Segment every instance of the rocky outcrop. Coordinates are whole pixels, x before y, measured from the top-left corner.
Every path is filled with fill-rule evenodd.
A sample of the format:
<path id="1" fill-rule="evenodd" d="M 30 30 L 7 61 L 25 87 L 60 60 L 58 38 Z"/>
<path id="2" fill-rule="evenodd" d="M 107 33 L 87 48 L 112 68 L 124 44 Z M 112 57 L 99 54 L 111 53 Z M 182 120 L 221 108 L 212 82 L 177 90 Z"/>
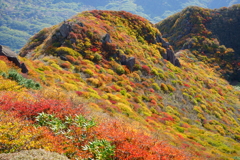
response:
<path id="1" fill-rule="evenodd" d="M 63 37 L 64 38 L 68 37 L 68 36 L 71 31 L 71 25 L 69 24 L 64 23 L 60 28 L 60 32 Z"/>
<path id="2" fill-rule="evenodd" d="M 102 41 L 103 45 L 104 44 L 108 42 L 108 43 L 112 43 L 112 41 L 110 36 L 111 35 L 107 33 L 103 38 Z"/>
<path id="3" fill-rule="evenodd" d="M 23 63 L 21 63 L 21 67 L 20 65 L 21 71 L 23 73 L 28 73 L 28 70 L 25 64 Z"/>
<path id="4" fill-rule="evenodd" d="M 169 43 L 164 40 L 160 35 L 157 35 L 156 38 L 156 43 L 162 43 L 162 47 L 163 47 L 167 50 L 166 54 L 164 53 L 161 54 L 163 58 L 169 61 L 174 65 L 178 67 L 181 67 L 181 65 L 179 61 L 175 55 L 175 54 Z"/>
<path id="5" fill-rule="evenodd" d="M 131 72 L 132 72 L 135 64 L 135 57 L 131 57 L 126 60 L 126 65 Z"/>
<path id="6" fill-rule="evenodd" d="M 125 55 L 120 55 L 120 61 L 122 65 L 126 65 L 131 72 L 133 71 L 133 68 L 135 64 L 135 57 L 131 57 L 127 58 L 126 57 Z"/>
<path id="7" fill-rule="evenodd" d="M 158 43 L 162 43 L 162 47 L 167 48 L 170 46 L 169 42 L 167 42 L 159 35 L 157 35 L 156 38 L 156 42 Z"/>
<path id="8" fill-rule="evenodd" d="M 20 68 L 21 68 L 22 73 L 28 73 L 28 70 L 24 63 L 21 64 L 18 58 L 17 57 L 18 55 L 9 48 L 5 46 L 0 45 L 0 56 L 5 56 L 7 57 L 9 61 L 11 61 L 17 66 Z"/>

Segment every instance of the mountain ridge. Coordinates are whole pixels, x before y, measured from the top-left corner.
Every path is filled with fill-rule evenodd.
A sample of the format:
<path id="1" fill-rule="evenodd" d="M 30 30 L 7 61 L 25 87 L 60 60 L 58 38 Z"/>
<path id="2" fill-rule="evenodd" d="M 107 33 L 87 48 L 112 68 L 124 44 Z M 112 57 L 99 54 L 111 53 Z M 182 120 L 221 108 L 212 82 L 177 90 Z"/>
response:
<path id="1" fill-rule="evenodd" d="M 224 0 L 218 1 L 213 1 L 197 0 L 191 1 L 187 0 L 181 1 L 166 1 L 162 0 L 160 1 L 152 0 L 149 4 L 141 0 L 129 0 L 111 1 L 107 0 L 99 2 L 97 1 L 87 1 L 83 0 L 79 1 L 66 1 L 52 0 L 48 1 L 44 0 L 22 1 L 10 0 L 0 1 L 1 16 L 2 18 L 0 22 L 1 27 L 0 28 L 0 44 L 8 46 L 14 50 L 19 51 L 22 46 L 23 46 L 31 36 L 45 27 L 49 27 L 69 18 L 73 15 L 86 10 L 91 10 L 95 9 L 102 10 L 125 10 L 130 12 L 144 17 L 155 23 L 173 14 L 190 5 L 195 5 L 203 7 L 214 8 L 218 8 L 235 4 L 240 2 L 238 1 L 228 1 Z"/>
<path id="2" fill-rule="evenodd" d="M 173 45 L 175 49 L 186 49 L 195 50 L 197 57 L 198 55 L 201 61 L 205 56 L 213 60 L 209 62 L 220 66 L 218 67 L 222 69 L 223 76 L 231 82 L 238 81 L 239 79 L 239 61 L 240 63 L 239 54 L 240 52 L 238 38 L 240 34 L 237 28 L 239 21 L 239 5 L 233 5 L 232 7 L 226 8 L 222 8 L 213 10 L 196 7 L 190 7 L 155 25 L 162 31 L 164 37 L 168 39 Z M 169 24 L 174 24 L 172 26 Z"/>

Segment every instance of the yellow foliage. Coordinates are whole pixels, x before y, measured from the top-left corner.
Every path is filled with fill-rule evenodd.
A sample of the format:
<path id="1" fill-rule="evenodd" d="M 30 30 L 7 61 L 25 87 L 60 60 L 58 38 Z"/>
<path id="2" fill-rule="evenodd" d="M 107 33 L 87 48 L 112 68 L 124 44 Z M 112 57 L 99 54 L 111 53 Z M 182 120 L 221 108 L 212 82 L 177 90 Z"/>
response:
<path id="1" fill-rule="evenodd" d="M 10 80 L 8 79 L 4 79 L 1 75 L 0 78 L 0 91 L 23 91 L 24 89 L 25 88 L 20 85 L 17 85 L 19 84 L 15 81 Z"/>
<path id="2" fill-rule="evenodd" d="M 53 64 L 49 65 L 59 70 L 63 70 L 62 69 L 58 64 L 54 63 L 51 63 Z"/>
<path id="3" fill-rule="evenodd" d="M 76 85 L 68 83 L 64 82 L 66 83 L 61 84 L 62 87 L 68 91 L 76 91 L 80 89 L 76 86 Z"/>
<path id="4" fill-rule="evenodd" d="M 28 101 L 28 100 L 32 101 L 36 101 L 37 100 L 36 97 L 35 97 L 29 92 L 19 92 L 18 94 L 17 92 L 15 98 L 16 96 L 16 100 L 23 101 Z"/>
<path id="5" fill-rule="evenodd" d="M 120 101 L 121 98 L 117 96 L 110 93 L 105 94 L 109 97 L 107 98 L 114 101 Z"/>
<path id="6" fill-rule="evenodd" d="M 52 69 L 48 66 L 42 66 L 42 70 L 43 69 L 46 71 L 52 71 Z"/>
<path id="7" fill-rule="evenodd" d="M 62 55 L 70 55 L 74 57 L 75 58 L 81 56 L 81 54 L 74 50 L 70 48 L 66 47 L 60 47 L 56 49 L 57 52 Z"/>
<path id="8" fill-rule="evenodd" d="M 64 99 L 68 96 L 69 96 L 69 94 L 67 95 L 63 90 L 63 89 L 58 88 L 54 87 L 45 87 L 42 91 L 41 89 L 41 94 L 43 97 L 44 98 L 56 99 L 60 100 Z"/>
<path id="9" fill-rule="evenodd" d="M 99 86 L 99 82 L 101 82 L 96 78 L 88 78 L 87 81 L 89 82 L 94 86 L 98 87 Z"/>
<path id="10" fill-rule="evenodd" d="M 214 126 L 218 132 L 222 135 L 225 135 L 225 131 L 223 127 L 219 125 L 216 125 Z"/>
<path id="11" fill-rule="evenodd" d="M 109 69 L 105 70 L 107 71 L 107 73 L 111 74 L 109 75 L 114 75 L 115 73 L 113 70 Z"/>
<path id="12" fill-rule="evenodd" d="M 143 114 L 145 116 L 151 116 L 152 114 L 152 112 L 145 106 L 141 106 L 143 107 L 139 108 L 138 112 L 141 114 Z"/>
<path id="13" fill-rule="evenodd" d="M 133 113 L 133 112 L 132 108 L 128 105 L 121 103 L 117 103 L 116 106 L 120 108 L 123 112 L 132 113 Z"/>
<path id="14" fill-rule="evenodd" d="M 5 62 L 1 60 L 0 61 L 0 72 L 7 72 L 8 70 L 8 68 Z"/>
<path id="15" fill-rule="evenodd" d="M 41 136 L 42 132 L 43 132 L 43 128 L 36 128 L 31 126 L 28 122 L 20 120 L 13 115 L 9 113 L 6 113 L 1 111 L 0 114 L 0 136 L 1 152 L 14 152 L 27 149 L 46 148 L 54 148 L 53 144 L 48 143 L 48 139 L 45 138 Z"/>
<path id="16" fill-rule="evenodd" d="M 197 111 L 199 113 L 203 113 L 203 112 L 202 108 L 198 107 L 199 106 L 194 106 L 193 110 Z"/>
<path id="17" fill-rule="evenodd" d="M 93 103 L 89 103 L 88 106 L 89 107 L 90 107 L 96 111 L 101 111 L 102 110 L 97 104 Z"/>

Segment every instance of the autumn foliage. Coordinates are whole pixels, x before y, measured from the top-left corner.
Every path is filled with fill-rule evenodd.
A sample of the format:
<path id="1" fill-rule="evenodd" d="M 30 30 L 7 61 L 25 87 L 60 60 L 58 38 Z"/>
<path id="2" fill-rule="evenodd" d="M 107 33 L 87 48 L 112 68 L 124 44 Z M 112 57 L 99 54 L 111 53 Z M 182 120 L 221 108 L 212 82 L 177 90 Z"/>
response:
<path id="1" fill-rule="evenodd" d="M 177 67 L 164 58 L 167 49 L 166 44 L 157 41 L 156 37 L 161 35 L 160 31 L 145 19 L 124 11 L 100 11 L 96 10 L 83 12 L 60 24 L 46 29 L 35 35 L 21 51 L 19 59 L 26 64 L 29 70 L 28 74 L 24 74 L 10 62 L 6 58 L 0 57 L 0 142 L 1 146 L 0 153 L 16 152 L 25 149 L 37 149 L 42 148 L 48 151 L 61 153 L 71 159 L 100 159 L 104 160 L 117 159 L 129 160 L 174 159 L 178 160 L 195 159 L 225 159 L 236 157 L 240 154 L 239 139 L 240 135 L 239 126 L 240 109 L 239 91 L 225 80 L 221 78 L 222 73 L 228 73 L 233 65 L 217 57 L 230 55 L 231 50 L 219 44 L 217 40 L 212 38 L 205 25 L 211 21 L 206 10 L 201 10 L 196 13 L 190 9 L 193 13 L 190 18 L 195 23 L 190 23 L 195 35 L 189 39 L 182 37 L 174 46 L 180 46 L 184 44 L 193 48 L 185 48 L 177 54 L 182 67 Z M 64 23 L 71 28 L 70 34 L 63 38 L 60 29 Z M 169 22 L 173 28 L 182 23 L 175 21 L 179 15 L 175 14 Z M 135 60 L 134 64 L 128 63 L 131 58 Z M 164 28 L 162 32 L 167 32 L 170 28 Z M 229 69 L 225 70 L 219 66 L 224 66 Z M 36 41 L 43 36 L 44 40 Z M 180 36 L 173 34 L 172 38 Z M 132 70 L 128 69 L 132 65 Z"/>

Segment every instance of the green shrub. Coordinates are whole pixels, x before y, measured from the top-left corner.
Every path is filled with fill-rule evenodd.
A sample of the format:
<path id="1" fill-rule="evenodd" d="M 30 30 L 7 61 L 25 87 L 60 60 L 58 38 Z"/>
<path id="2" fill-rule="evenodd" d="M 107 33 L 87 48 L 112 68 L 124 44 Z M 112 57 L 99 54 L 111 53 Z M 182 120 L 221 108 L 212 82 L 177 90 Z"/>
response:
<path id="1" fill-rule="evenodd" d="M 0 72 L 0 76 L 4 77 L 2 78 L 7 78 L 7 74 L 4 72 Z"/>
<path id="2" fill-rule="evenodd" d="M 89 120 L 84 117 L 81 115 L 77 115 L 73 118 L 72 116 L 66 116 L 64 120 L 62 120 L 56 117 L 55 115 L 51 114 L 47 114 L 43 112 L 44 113 L 39 113 L 39 114 L 36 118 L 36 120 L 40 126 L 47 126 L 53 131 L 58 134 L 66 134 L 71 131 L 69 128 L 70 125 L 73 125 L 82 128 L 83 130 L 87 130 L 95 126 L 96 126 L 96 122 L 93 120 Z"/>
<path id="3" fill-rule="evenodd" d="M 182 133 L 184 132 L 184 128 L 182 127 L 177 126 L 176 128 L 177 130 L 178 131 Z"/>
<path id="4" fill-rule="evenodd" d="M 122 65 L 118 65 L 116 68 L 116 73 L 120 74 L 120 75 L 125 73 L 125 71 Z"/>
<path id="5" fill-rule="evenodd" d="M 100 54 L 96 53 L 94 55 L 94 61 L 98 62 L 102 60 L 102 56 Z"/>
<path id="6" fill-rule="evenodd" d="M 96 140 L 88 143 L 90 144 L 83 146 L 83 150 L 88 151 L 93 154 L 93 158 L 99 160 L 111 160 L 113 155 L 114 155 L 114 152 L 115 146 L 112 146 L 110 142 L 106 140 L 102 139 L 104 140 Z"/>
<path id="7" fill-rule="evenodd" d="M 159 85 L 157 83 L 153 83 L 152 86 L 155 91 L 159 91 L 160 89 Z"/>
<path id="8" fill-rule="evenodd" d="M 10 70 L 8 74 L 7 78 L 15 81 L 20 85 L 21 85 L 27 88 L 38 89 L 42 88 L 41 87 L 41 85 L 37 82 L 35 82 L 31 79 L 27 79 L 25 78 L 20 74 L 16 71 L 14 70 Z"/>
<path id="9" fill-rule="evenodd" d="M 84 73 L 89 74 L 87 75 L 93 76 L 94 72 L 90 69 L 86 69 L 85 71 L 84 69 Z"/>

